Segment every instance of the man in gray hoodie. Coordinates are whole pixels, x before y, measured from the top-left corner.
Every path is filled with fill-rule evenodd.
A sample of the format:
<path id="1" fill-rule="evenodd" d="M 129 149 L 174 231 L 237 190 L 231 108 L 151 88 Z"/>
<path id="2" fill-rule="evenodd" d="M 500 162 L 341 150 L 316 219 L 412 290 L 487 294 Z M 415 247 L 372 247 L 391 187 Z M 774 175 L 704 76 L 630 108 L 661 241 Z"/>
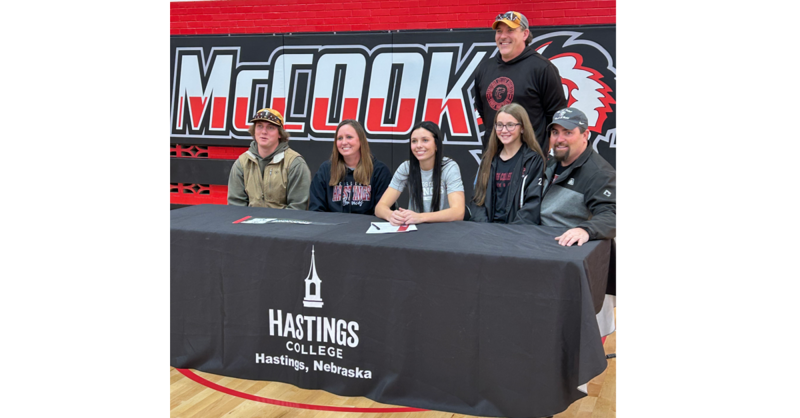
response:
<path id="1" fill-rule="evenodd" d="M 284 129 L 282 115 L 274 109 L 265 108 L 258 111 L 250 121 L 251 125 L 249 131 L 253 138 L 249 150 L 242 154 L 234 163 L 229 176 L 228 189 L 228 205 L 280 208 L 307 210 L 311 177 L 309 168 L 301 155 L 288 147 L 289 135 Z"/>

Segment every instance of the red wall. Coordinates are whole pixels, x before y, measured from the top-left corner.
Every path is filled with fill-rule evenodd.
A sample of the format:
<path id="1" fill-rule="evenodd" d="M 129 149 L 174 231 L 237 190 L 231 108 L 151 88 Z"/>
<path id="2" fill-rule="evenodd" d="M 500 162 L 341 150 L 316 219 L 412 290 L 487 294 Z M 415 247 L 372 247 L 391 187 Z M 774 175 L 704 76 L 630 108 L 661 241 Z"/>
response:
<path id="1" fill-rule="evenodd" d="M 497 14 L 512 10 L 525 14 L 531 26 L 544 26 L 610 24 L 616 24 L 616 0 L 547 0 L 527 3 L 492 0 L 418 0 L 404 1 L 322 0 L 267 1 L 259 0 L 227 0 L 223 1 L 203 1 L 171 2 L 171 35 L 274 33 L 394 30 L 468 28 L 488 28 Z"/>

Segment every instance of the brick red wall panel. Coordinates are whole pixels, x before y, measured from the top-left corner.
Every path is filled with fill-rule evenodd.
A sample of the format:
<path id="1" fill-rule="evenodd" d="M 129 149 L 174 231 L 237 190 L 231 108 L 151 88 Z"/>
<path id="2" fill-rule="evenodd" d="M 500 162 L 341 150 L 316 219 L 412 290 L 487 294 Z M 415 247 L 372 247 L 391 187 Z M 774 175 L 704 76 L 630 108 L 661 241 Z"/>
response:
<path id="1" fill-rule="evenodd" d="M 219 185 L 176 183 L 170 183 L 170 204 L 190 205 L 207 204 L 218 204 L 223 205 L 227 204 L 227 185 Z"/>
<path id="2" fill-rule="evenodd" d="M 331 32 L 391 30 L 465 28 L 488 28 L 497 14 L 513 9 L 525 14 L 532 26 L 548 26 L 616 23 L 616 0 L 548 0 L 524 4 L 513 2 L 493 0 L 464 0 L 396 1 L 380 1 L 288 0 L 269 1 L 259 0 L 228 0 L 222 1 L 170 2 L 171 35 L 212 34 L 274 33 Z"/>

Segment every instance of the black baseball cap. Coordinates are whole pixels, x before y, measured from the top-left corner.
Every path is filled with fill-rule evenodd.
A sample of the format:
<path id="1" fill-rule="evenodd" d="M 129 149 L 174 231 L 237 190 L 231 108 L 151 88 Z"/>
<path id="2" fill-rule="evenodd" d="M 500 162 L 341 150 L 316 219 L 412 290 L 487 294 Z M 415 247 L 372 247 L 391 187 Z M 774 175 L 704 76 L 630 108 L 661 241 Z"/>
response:
<path id="1" fill-rule="evenodd" d="M 560 110 L 555 113 L 552 122 L 547 127 L 548 132 L 553 124 L 557 124 L 562 126 L 567 129 L 571 130 L 577 127 L 582 128 L 582 131 L 588 128 L 588 120 L 585 114 L 580 109 L 569 107 Z"/>

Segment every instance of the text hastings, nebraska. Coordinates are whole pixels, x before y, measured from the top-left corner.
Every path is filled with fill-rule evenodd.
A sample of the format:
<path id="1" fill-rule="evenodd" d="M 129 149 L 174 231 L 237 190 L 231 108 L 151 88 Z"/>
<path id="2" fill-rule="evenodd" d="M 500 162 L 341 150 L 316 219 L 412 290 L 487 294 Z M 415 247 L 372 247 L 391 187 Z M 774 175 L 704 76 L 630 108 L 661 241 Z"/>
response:
<path id="1" fill-rule="evenodd" d="M 332 362 L 326 363 L 321 360 L 314 360 L 314 371 L 322 371 L 341 375 L 346 377 L 355 378 L 372 379 L 372 372 L 369 370 L 365 370 L 358 367 L 351 369 L 339 366 Z M 309 371 L 307 367 L 300 361 L 289 358 L 285 355 L 281 356 L 267 356 L 263 353 L 256 353 L 256 363 L 283 365 L 292 367 L 299 371 L 302 370 Z"/>

